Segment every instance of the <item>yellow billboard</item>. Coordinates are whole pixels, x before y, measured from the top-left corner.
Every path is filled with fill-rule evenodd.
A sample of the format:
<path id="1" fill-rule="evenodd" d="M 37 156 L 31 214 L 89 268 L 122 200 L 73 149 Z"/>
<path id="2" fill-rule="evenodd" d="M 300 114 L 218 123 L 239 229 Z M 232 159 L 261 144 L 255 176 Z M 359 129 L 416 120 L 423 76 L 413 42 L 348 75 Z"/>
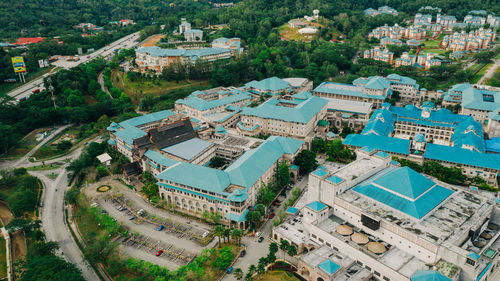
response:
<path id="1" fill-rule="evenodd" d="M 15 57 L 13 57 L 11 58 L 14 70 L 15 73 L 26 72 L 26 68 L 23 57 L 19 56 Z"/>

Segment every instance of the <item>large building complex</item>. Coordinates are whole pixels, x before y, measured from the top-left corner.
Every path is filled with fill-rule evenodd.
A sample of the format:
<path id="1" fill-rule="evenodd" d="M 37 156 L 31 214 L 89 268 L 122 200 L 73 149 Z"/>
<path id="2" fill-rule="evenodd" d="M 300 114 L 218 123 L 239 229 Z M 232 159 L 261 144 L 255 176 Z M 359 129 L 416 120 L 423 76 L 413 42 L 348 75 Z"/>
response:
<path id="1" fill-rule="evenodd" d="M 378 149 L 396 156 L 406 158 L 421 164 L 427 160 L 437 161 L 446 166 L 455 166 L 461 168 L 464 174 L 471 178 L 478 176 L 482 178 L 489 184 L 497 186 L 497 176 L 500 171 L 500 158 L 494 155 L 486 154 L 485 150 L 482 125 L 471 117 L 453 114 L 447 109 L 434 109 L 432 103 L 426 101 L 421 109 L 411 105 L 402 108 L 384 104 L 380 110 L 376 110 L 360 135 L 351 134 L 346 137 L 344 144 L 357 148 L 368 146 Z"/>
<path id="2" fill-rule="evenodd" d="M 364 13 L 369 16 L 374 16 L 382 14 L 398 15 L 398 11 L 391 7 L 387 6 L 381 6 L 376 10 L 372 8 L 367 8 L 369 9 L 364 10 Z"/>
<path id="3" fill-rule="evenodd" d="M 397 39 L 408 39 L 421 40 L 425 38 L 427 32 L 423 28 L 416 26 L 403 27 L 398 25 L 390 26 L 386 25 L 378 27 L 371 31 L 368 36 L 370 38 L 375 38 L 380 39 L 384 38 Z"/>
<path id="4" fill-rule="evenodd" d="M 158 180 L 160 196 L 179 211 L 200 217 L 205 212 L 220 213 L 224 222 L 236 227 L 245 228 L 247 211 L 255 204 L 258 189 L 272 180 L 278 163 L 284 161 L 291 163 L 303 146 L 303 141 L 284 137 L 273 136 L 262 142 L 257 139 L 242 137 L 228 133 L 221 125 L 214 130 L 207 129 L 210 133 L 201 134 L 193 128 L 192 121 L 183 115 L 166 110 L 134 118 L 118 123 L 112 123 L 108 128 L 110 135 L 109 143 L 128 158 L 132 162 L 124 167 L 126 174 L 130 176 L 145 171 L 151 172 Z M 229 163 L 221 169 L 209 168 L 210 160 L 216 156 L 225 158 Z"/>
<path id="5" fill-rule="evenodd" d="M 359 78 L 353 81 L 353 85 L 330 82 L 324 82 L 314 89 L 313 93 L 318 96 L 326 98 L 331 98 L 349 100 L 372 103 L 374 109 L 379 108 L 386 98 L 391 96 L 393 91 L 398 91 L 402 100 L 409 101 L 419 102 L 421 98 L 420 95 L 419 86 L 414 79 L 396 74 L 392 74 L 386 77 L 373 76 L 366 78 Z"/>
<path id="6" fill-rule="evenodd" d="M 238 131 L 244 135 L 271 135 L 288 136 L 296 138 L 305 139 L 306 137 L 313 138 L 312 134 L 317 125 L 318 121 L 322 120 L 326 114 L 327 108 L 327 100 L 314 96 L 308 92 L 303 92 L 289 96 L 286 98 L 271 98 L 256 107 L 246 107 L 240 112 L 241 120 L 237 125 Z"/>
<path id="7" fill-rule="evenodd" d="M 300 216 L 293 217 L 273 229 L 272 238 L 278 242 L 285 240 L 294 245 L 303 253 L 297 263 L 297 272 L 308 281 L 344 280 L 353 281 L 365 280 L 406 281 L 453 280 L 476 281 L 490 280 L 493 271 L 497 270 L 500 260 L 498 253 L 500 242 L 500 204 L 471 190 L 460 189 L 426 177 L 407 167 L 401 167 L 386 153 L 366 147 L 357 151 L 357 160 L 341 168 L 325 165 L 310 174 L 309 179 L 306 205 L 300 209 Z"/>

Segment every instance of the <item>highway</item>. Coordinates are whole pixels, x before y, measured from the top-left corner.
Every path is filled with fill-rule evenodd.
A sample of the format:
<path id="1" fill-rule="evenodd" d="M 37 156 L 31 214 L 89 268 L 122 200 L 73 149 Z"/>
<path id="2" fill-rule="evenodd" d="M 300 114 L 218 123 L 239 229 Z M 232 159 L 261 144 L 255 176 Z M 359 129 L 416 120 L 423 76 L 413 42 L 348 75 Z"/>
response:
<path id="1" fill-rule="evenodd" d="M 82 63 L 85 63 L 95 58 L 100 56 L 105 57 L 111 55 L 115 49 L 132 48 L 139 44 L 139 43 L 135 41 L 139 39 L 139 32 L 134 33 L 126 36 L 88 55 L 81 55 L 79 61 L 66 61 L 63 57 L 59 60 L 52 63 L 51 64 L 52 67 L 56 66 L 65 69 L 69 69 L 78 65 Z M 31 81 L 9 92 L 8 95 L 15 98 L 16 102 L 20 99 L 25 97 L 27 98 L 31 95 L 33 90 L 43 86 L 43 79 L 50 74 L 45 74 L 45 75 L 37 79 Z"/>

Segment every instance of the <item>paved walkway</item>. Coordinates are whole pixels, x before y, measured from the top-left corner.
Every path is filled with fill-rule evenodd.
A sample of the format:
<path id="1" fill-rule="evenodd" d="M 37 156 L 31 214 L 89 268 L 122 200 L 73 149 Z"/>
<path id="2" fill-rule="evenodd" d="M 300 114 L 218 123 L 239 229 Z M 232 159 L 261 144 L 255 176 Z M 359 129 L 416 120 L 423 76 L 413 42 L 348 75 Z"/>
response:
<path id="1" fill-rule="evenodd" d="M 486 72 L 481 78 L 478 82 L 479 83 L 476 83 L 480 85 L 484 83 L 484 81 L 492 77 L 493 77 L 494 74 L 496 69 L 499 67 L 500 67 L 500 59 L 496 59 L 495 61 L 494 59 L 494 64 L 490 66 Z"/>

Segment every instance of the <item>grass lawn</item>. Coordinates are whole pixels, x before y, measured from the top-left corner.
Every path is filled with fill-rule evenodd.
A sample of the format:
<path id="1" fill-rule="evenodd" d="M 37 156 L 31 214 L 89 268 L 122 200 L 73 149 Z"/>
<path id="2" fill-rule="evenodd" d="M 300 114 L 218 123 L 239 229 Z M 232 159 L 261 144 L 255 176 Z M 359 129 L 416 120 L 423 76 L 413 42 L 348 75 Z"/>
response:
<path id="1" fill-rule="evenodd" d="M 449 50 L 438 48 L 434 48 L 436 49 L 422 49 L 422 52 L 425 53 L 435 53 L 439 55 L 443 55 Z"/>
<path id="2" fill-rule="evenodd" d="M 264 274 L 255 278 L 258 280 L 267 281 L 300 281 L 300 279 L 299 279 L 292 274 L 288 272 L 281 270 L 276 270 L 274 271 L 269 271 Z"/>
<path id="3" fill-rule="evenodd" d="M 67 128 L 54 137 L 50 141 L 46 143 L 42 146 L 35 152 L 33 156 L 38 160 L 53 158 L 62 155 L 66 153 L 72 149 L 81 142 L 85 138 L 78 138 L 79 133 L 82 126 L 72 126 Z M 58 150 L 57 145 L 53 143 L 66 136 L 67 134 L 72 141 L 73 145 L 69 150 L 63 151 Z"/>
<path id="4" fill-rule="evenodd" d="M 192 87 L 206 86 L 208 89 L 210 86 L 210 82 L 207 80 L 192 80 L 190 81 L 184 80 L 177 83 L 174 81 L 168 81 L 161 79 L 154 81 L 143 81 L 133 82 L 129 80 L 123 72 L 117 71 L 113 71 L 111 75 L 111 80 L 114 86 L 124 91 L 131 99 L 133 104 L 137 105 L 144 94 L 148 93 L 156 95 L 168 94 L 169 91 L 181 89 L 188 89 Z"/>
<path id="5" fill-rule="evenodd" d="M 1 236 L 0 237 L 0 279 L 6 278 L 7 276 L 7 270 L 6 251 L 6 243 L 5 239 Z"/>
<path id="6" fill-rule="evenodd" d="M 428 40 L 423 42 L 424 48 L 434 49 L 438 49 L 440 44 L 440 41 L 438 40 Z"/>
<path id="7" fill-rule="evenodd" d="M 30 167 L 27 168 L 28 171 L 42 171 L 51 170 L 59 168 L 59 165 L 53 164 L 49 164 L 45 165 L 42 165 Z"/>

